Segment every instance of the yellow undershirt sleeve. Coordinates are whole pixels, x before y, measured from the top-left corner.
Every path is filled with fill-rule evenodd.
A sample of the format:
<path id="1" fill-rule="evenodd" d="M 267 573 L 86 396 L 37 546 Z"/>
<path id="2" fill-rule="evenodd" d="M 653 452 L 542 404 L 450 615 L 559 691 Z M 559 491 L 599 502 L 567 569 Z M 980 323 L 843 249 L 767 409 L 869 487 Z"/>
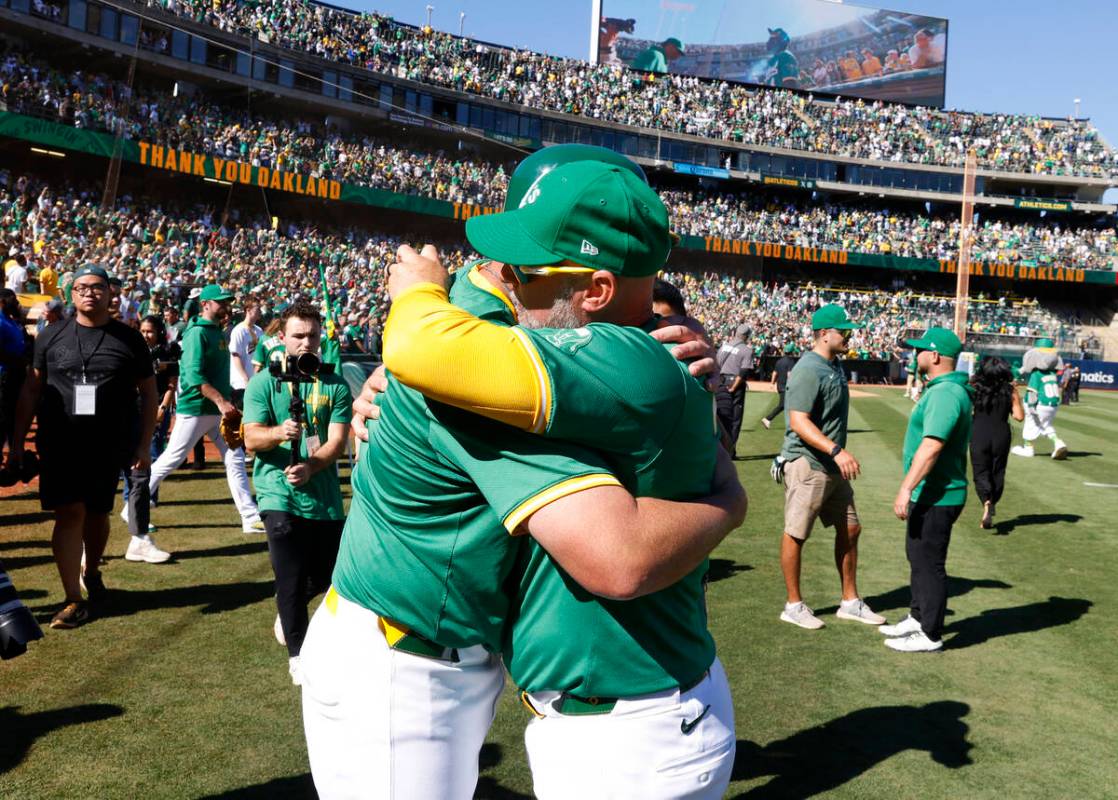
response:
<path id="1" fill-rule="evenodd" d="M 385 327 L 383 357 L 386 367 L 401 383 L 419 391 L 427 397 L 538 434 L 546 429 L 551 400 L 550 377 L 535 347 L 522 331 L 481 320 L 451 304 L 445 289 L 433 283 L 423 283 L 410 287 L 394 299 Z"/>

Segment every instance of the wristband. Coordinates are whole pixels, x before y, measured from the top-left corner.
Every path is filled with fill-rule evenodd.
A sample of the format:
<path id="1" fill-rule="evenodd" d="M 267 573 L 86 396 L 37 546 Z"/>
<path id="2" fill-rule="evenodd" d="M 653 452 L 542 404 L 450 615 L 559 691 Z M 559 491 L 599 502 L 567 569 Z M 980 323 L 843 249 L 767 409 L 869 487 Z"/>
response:
<path id="1" fill-rule="evenodd" d="M 831 458 L 835 458 L 843 449 L 841 445 L 835 444 L 831 450 L 829 454 Z"/>

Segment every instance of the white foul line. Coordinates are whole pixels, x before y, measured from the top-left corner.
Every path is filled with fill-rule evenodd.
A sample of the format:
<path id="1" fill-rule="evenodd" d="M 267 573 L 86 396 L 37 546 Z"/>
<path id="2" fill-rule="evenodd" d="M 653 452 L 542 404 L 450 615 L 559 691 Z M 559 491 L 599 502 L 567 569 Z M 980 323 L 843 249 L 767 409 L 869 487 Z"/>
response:
<path id="1" fill-rule="evenodd" d="M 1084 485 L 1089 487 L 1106 488 L 1118 488 L 1118 484 L 1097 483 L 1091 482 L 1084 482 Z"/>

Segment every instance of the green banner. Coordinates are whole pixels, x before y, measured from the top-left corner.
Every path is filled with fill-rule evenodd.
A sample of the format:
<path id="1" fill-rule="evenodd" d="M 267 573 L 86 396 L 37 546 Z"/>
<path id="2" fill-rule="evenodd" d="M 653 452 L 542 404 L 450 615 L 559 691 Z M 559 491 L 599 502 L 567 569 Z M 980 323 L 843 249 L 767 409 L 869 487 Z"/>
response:
<path id="1" fill-rule="evenodd" d="M 1017 198 L 1014 202 L 1015 208 L 1030 210 L 1037 210 L 1061 212 L 1068 212 L 1072 211 L 1072 203 L 1063 201 L 1042 199 L 1040 198 Z"/>
<path id="2" fill-rule="evenodd" d="M 183 177 L 244 184 L 297 194 L 327 202 L 344 202 L 462 221 L 481 214 L 499 213 L 500 209 L 400 194 L 376 188 L 353 185 L 310 175 L 267 168 L 142 142 L 124 141 L 121 152 L 122 159 Z M 956 273 L 955 262 L 769 243 L 684 235 L 679 243 L 681 249 L 813 263 L 858 266 L 899 270 Z M 111 158 L 115 139 L 109 134 L 84 130 L 26 116 L 0 111 L 0 135 L 29 141 L 41 146 L 61 148 Z M 1043 265 L 1018 263 L 971 263 L 971 275 L 1023 280 L 1118 285 L 1118 272 L 1076 269 L 1065 264 Z M 762 176 L 763 182 L 792 181 L 804 186 L 813 182 L 772 176 Z M 1030 202 L 1056 202 L 1017 200 L 1019 208 Z"/>

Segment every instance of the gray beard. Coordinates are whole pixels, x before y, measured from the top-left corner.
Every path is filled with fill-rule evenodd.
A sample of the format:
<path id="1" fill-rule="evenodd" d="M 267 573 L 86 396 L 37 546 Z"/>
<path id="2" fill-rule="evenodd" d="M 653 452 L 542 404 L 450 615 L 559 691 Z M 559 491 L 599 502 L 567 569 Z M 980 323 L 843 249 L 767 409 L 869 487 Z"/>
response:
<path id="1" fill-rule="evenodd" d="M 582 327 L 586 322 L 572 306 L 571 300 L 576 290 L 575 285 L 569 283 L 555 300 L 551 308 L 544 319 L 540 321 L 528 315 L 518 300 L 514 299 L 514 305 L 517 310 L 520 326 L 527 329 L 572 329 Z"/>

